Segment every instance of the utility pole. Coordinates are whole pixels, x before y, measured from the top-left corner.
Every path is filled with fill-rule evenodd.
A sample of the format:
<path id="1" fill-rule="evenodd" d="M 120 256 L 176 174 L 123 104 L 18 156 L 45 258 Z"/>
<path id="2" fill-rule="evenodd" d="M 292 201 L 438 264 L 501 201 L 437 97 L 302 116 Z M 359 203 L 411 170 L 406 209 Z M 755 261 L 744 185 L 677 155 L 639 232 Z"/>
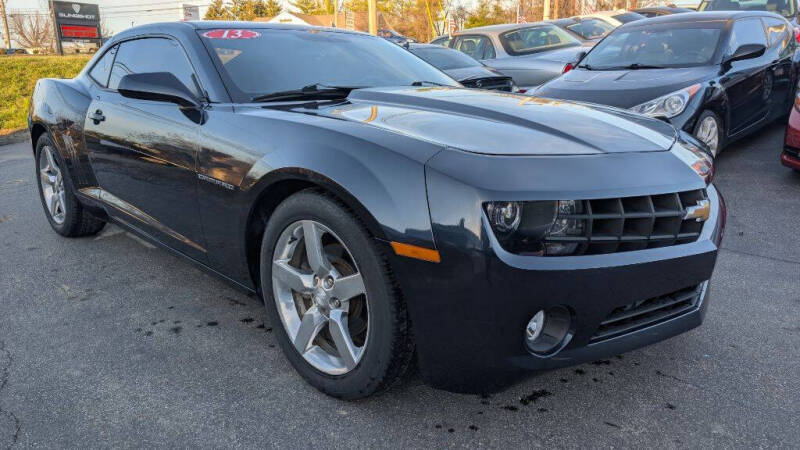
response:
<path id="1" fill-rule="evenodd" d="M 377 35 L 378 20 L 377 9 L 377 0 L 368 0 L 368 6 L 369 28 L 369 33 L 373 35 Z"/>
<path id="2" fill-rule="evenodd" d="M 54 7 L 53 0 L 49 0 L 49 4 L 53 23 L 54 37 L 57 51 L 59 55 L 63 55 L 63 50 L 62 43 L 60 37 L 57 23 L 56 12 Z"/>
<path id="3" fill-rule="evenodd" d="M 543 19 L 541 20 L 549 20 L 550 18 L 550 0 L 544 0 L 543 9 Z"/>
<path id="4" fill-rule="evenodd" d="M 553 0 L 553 19 L 558 19 L 559 17 L 559 0 Z"/>
<path id="5" fill-rule="evenodd" d="M 10 36 L 8 24 L 7 20 L 5 4 L 4 0 L 0 0 L 0 12 L 2 19 L 4 31 L 5 40 L 7 49 L 11 48 Z"/>

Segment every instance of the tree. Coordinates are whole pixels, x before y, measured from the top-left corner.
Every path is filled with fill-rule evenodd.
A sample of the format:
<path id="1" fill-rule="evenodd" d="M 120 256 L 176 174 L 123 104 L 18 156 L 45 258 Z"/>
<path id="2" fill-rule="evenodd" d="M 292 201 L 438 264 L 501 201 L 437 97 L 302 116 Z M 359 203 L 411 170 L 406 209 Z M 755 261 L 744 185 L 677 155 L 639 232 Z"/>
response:
<path id="1" fill-rule="evenodd" d="M 255 2 L 252 0 L 232 0 L 230 10 L 233 20 L 248 21 L 252 21 L 256 17 L 255 6 Z"/>
<path id="2" fill-rule="evenodd" d="M 297 0 L 293 1 L 289 1 L 290 5 L 296 8 L 297 12 L 304 14 L 320 14 L 321 10 L 320 6 L 317 0 Z"/>
<path id="3" fill-rule="evenodd" d="M 45 48 L 50 49 L 54 43 L 52 23 L 48 14 L 13 14 L 9 15 L 9 25 L 12 31 L 15 35 L 15 39 L 23 48 Z"/>
<path id="4" fill-rule="evenodd" d="M 207 20 L 232 20 L 233 16 L 229 8 L 224 4 L 224 0 L 213 0 L 205 14 L 204 18 Z"/>
<path id="5" fill-rule="evenodd" d="M 272 17 L 276 16 L 282 12 L 283 8 L 281 4 L 276 0 L 257 0 L 254 4 L 254 8 L 256 17 Z"/>

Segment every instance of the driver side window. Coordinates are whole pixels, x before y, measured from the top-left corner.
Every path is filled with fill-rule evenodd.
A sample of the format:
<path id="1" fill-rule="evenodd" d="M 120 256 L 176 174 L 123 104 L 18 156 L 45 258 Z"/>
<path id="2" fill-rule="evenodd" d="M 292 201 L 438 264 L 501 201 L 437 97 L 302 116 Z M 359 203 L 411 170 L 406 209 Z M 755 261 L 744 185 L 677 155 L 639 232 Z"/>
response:
<path id="1" fill-rule="evenodd" d="M 144 38 L 124 42 L 120 45 L 112 67 L 107 88 L 116 90 L 122 77 L 129 74 L 139 73 L 168 72 L 174 75 L 193 93 L 198 96 L 196 84 L 193 79 L 194 71 L 188 59 L 180 45 L 176 41 L 166 38 Z"/>

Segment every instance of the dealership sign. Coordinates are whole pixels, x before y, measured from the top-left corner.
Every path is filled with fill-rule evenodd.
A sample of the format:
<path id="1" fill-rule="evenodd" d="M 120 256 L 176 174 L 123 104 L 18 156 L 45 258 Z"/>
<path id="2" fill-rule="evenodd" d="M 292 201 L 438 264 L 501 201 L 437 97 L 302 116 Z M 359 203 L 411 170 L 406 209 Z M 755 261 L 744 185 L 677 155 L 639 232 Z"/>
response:
<path id="1" fill-rule="evenodd" d="M 97 4 L 90 4 L 73 2 L 57 1 L 52 1 L 53 11 L 58 37 L 61 42 L 94 42 L 99 46 L 101 42 L 100 21 L 99 8 Z"/>

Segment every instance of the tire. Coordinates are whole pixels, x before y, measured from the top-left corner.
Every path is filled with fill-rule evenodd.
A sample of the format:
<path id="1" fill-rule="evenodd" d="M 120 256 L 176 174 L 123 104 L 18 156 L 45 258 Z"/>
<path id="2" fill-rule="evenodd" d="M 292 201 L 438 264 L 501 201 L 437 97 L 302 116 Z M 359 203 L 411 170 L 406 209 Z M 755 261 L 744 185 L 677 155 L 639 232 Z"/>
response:
<path id="1" fill-rule="evenodd" d="M 714 157 L 715 157 L 721 152 L 724 147 L 724 123 L 716 113 L 710 110 L 704 110 L 698 118 L 693 131 L 693 135 L 699 140 L 709 146 Z M 701 128 L 703 127 L 704 121 L 709 121 L 714 120 L 717 132 L 716 133 L 716 148 L 712 147 L 708 141 L 710 140 L 708 136 L 700 136 L 706 134 Z"/>
<path id="2" fill-rule="evenodd" d="M 79 237 L 93 235 L 102 230 L 106 222 L 93 216 L 80 203 L 74 193 L 74 186 L 68 172 L 67 167 L 56 148 L 49 134 L 45 133 L 38 139 L 35 154 L 35 165 L 40 198 L 46 216 L 51 226 L 56 233 L 66 237 Z M 52 212 L 48 202 L 45 196 L 50 192 L 56 193 L 55 197 L 51 195 L 47 195 L 51 202 L 58 198 Z"/>
<path id="3" fill-rule="evenodd" d="M 350 400 L 362 398 L 385 391 L 404 376 L 413 358 L 414 348 L 405 304 L 392 279 L 388 264 L 362 223 L 338 200 L 321 192 L 306 190 L 290 196 L 278 206 L 268 221 L 262 241 L 260 257 L 260 278 L 268 319 L 275 329 L 279 344 L 290 363 L 309 384 L 332 397 Z M 327 276 L 314 280 L 310 256 L 306 248 L 308 229 L 318 236 L 324 256 L 340 275 L 333 281 L 328 295 L 322 290 L 328 280 Z M 303 290 L 313 285 L 313 292 L 302 297 L 279 277 L 276 260 L 303 267 L 295 262 L 305 259 Z M 340 332 L 338 342 L 334 336 L 335 314 L 343 309 L 347 311 L 345 326 L 354 349 L 361 349 L 358 357 L 344 358 L 339 345 L 342 341 Z M 339 282 L 346 276 L 360 275 L 363 285 L 359 295 L 351 298 L 337 310 L 335 295 L 346 282 Z M 312 339 L 301 339 L 301 327 L 289 324 L 302 325 L 313 310 L 328 319 Z M 342 356 L 329 360 L 317 357 L 324 354 Z M 328 301 L 327 317 L 324 304 Z M 364 346 L 357 347 L 359 338 Z M 280 311 L 278 301 L 285 307 Z M 306 349 L 302 354 L 297 346 Z M 366 331 L 361 331 L 366 322 Z M 335 360 L 340 364 L 328 363 Z"/>

